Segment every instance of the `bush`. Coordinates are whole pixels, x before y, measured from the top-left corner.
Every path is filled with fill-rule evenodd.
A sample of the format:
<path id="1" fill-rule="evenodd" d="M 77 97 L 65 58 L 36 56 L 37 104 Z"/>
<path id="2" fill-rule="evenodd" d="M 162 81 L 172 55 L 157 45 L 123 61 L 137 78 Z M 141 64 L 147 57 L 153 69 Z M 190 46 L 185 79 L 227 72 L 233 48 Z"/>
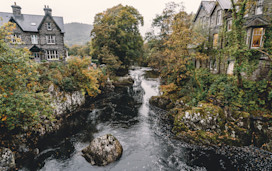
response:
<path id="1" fill-rule="evenodd" d="M 97 96 L 100 92 L 99 87 L 101 82 L 99 82 L 102 78 L 102 73 L 100 69 L 94 69 L 91 65 L 91 58 L 72 57 L 74 58 L 69 59 L 67 64 L 60 62 L 48 63 L 44 63 L 39 67 L 39 71 L 41 75 L 40 80 L 41 84 L 44 85 L 44 89 L 47 90 L 50 85 L 53 84 L 58 87 L 59 87 L 61 91 L 68 92 L 81 91 L 86 93 L 90 96 Z"/>

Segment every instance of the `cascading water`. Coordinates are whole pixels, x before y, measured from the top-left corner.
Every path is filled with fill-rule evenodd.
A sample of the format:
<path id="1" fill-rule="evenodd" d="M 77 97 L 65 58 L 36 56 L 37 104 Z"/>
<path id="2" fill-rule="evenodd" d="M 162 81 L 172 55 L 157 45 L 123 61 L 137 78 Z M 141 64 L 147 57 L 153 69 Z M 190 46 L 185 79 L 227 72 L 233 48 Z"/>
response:
<path id="1" fill-rule="evenodd" d="M 151 97 L 159 94 L 159 78 L 145 78 L 145 72 L 151 69 L 146 68 L 136 68 L 130 71 L 130 74 L 135 81 L 133 87 L 114 90 L 115 92 L 95 102 L 95 109 L 91 111 L 80 111 L 71 121 L 71 126 L 54 137 L 48 139 L 40 145 L 40 153 L 36 158 L 26 162 L 25 166 L 22 170 L 64 171 L 65 170 L 71 171 L 110 170 L 118 171 L 127 170 L 148 170 L 212 170 L 245 170 L 252 165 L 250 161 L 256 158 L 248 157 L 246 151 L 240 151 L 244 158 L 238 155 L 232 159 L 228 153 L 228 149 L 222 150 L 211 148 L 203 148 L 188 144 L 176 139 L 171 133 L 169 126 L 161 119 L 165 112 L 158 109 L 153 108 L 148 104 Z M 81 150 L 86 147 L 93 138 L 107 133 L 111 133 L 121 142 L 124 151 L 122 157 L 117 161 L 104 167 L 93 166 L 82 157 Z M 265 167 L 271 170 L 272 166 L 266 163 Z M 260 168 L 265 166 L 260 164 Z"/>

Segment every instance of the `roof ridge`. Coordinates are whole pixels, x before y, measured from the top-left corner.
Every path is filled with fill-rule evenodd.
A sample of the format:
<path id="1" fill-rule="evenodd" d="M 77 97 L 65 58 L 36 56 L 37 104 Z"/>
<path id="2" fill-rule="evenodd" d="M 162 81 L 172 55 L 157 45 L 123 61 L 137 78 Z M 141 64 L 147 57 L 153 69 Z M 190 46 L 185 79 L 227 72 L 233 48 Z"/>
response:
<path id="1" fill-rule="evenodd" d="M 35 16 L 39 16 L 43 17 L 46 15 L 34 14 L 20 14 L 22 15 Z M 13 15 L 13 13 L 9 12 L 0 12 L 0 13 L 9 14 Z M 63 16 L 51 16 L 54 17 L 59 17 L 63 18 Z"/>

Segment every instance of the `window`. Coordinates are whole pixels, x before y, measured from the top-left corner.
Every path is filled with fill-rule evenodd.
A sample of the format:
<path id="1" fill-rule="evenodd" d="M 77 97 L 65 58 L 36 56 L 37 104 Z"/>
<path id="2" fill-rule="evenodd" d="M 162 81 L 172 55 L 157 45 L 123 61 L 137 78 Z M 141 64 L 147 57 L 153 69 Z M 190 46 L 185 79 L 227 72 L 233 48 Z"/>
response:
<path id="1" fill-rule="evenodd" d="M 52 30 L 52 24 L 50 23 L 46 23 L 47 30 Z"/>
<path id="2" fill-rule="evenodd" d="M 33 56 L 35 59 L 39 59 L 40 57 L 40 56 L 39 52 L 35 52 L 34 51 Z"/>
<path id="3" fill-rule="evenodd" d="M 258 15 L 263 13 L 263 0 L 257 0 L 255 12 L 255 15 Z"/>
<path id="4" fill-rule="evenodd" d="M 59 58 L 58 51 L 54 50 L 47 50 L 46 53 L 47 60 L 58 60 Z"/>
<path id="5" fill-rule="evenodd" d="M 232 29 L 232 20 L 227 20 L 227 31 L 231 31 Z"/>
<path id="6" fill-rule="evenodd" d="M 46 39 L 47 44 L 55 44 L 55 36 L 53 35 L 48 35 L 47 34 Z"/>
<path id="7" fill-rule="evenodd" d="M 36 35 L 31 35 L 31 40 L 32 44 L 38 44 L 38 36 Z"/>
<path id="8" fill-rule="evenodd" d="M 11 36 L 11 43 L 15 44 L 16 43 L 20 43 L 21 41 L 21 35 L 19 34 L 14 34 L 12 35 Z"/>
<path id="9" fill-rule="evenodd" d="M 213 37 L 213 47 L 216 48 L 217 48 L 218 44 L 218 34 L 214 34 Z"/>
<path id="10" fill-rule="evenodd" d="M 262 41 L 264 33 L 264 28 L 255 28 L 253 29 L 252 40 L 252 46 L 250 47 L 254 48 L 258 48 L 262 46 Z"/>
<path id="11" fill-rule="evenodd" d="M 216 25 L 220 25 L 221 24 L 222 14 L 222 10 L 218 10 L 217 12 L 216 21 Z"/>

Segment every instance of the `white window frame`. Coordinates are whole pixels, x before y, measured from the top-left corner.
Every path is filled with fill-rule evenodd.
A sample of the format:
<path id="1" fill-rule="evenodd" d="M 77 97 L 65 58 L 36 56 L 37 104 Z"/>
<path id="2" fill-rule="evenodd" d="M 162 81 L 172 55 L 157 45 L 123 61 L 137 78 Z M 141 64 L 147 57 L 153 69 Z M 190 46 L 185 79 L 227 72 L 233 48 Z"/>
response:
<path id="1" fill-rule="evenodd" d="M 231 31 L 232 29 L 232 19 L 228 19 L 230 20 L 227 20 L 227 31 Z"/>
<path id="2" fill-rule="evenodd" d="M 59 54 L 57 50 L 46 50 L 46 56 L 47 60 L 59 60 Z"/>
<path id="3" fill-rule="evenodd" d="M 13 44 L 17 44 L 15 43 L 20 44 L 22 40 L 21 39 L 21 35 L 19 34 L 14 33 L 16 34 L 12 34 L 10 38 L 11 38 L 11 43 Z"/>
<path id="4" fill-rule="evenodd" d="M 33 52 L 33 55 L 34 59 L 40 58 L 40 53 L 38 52 Z"/>
<path id="5" fill-rule="evenodd" d="M 31 35 L 31 40 L 32 44 L 38 44 L 38 35 Z"/>
<path id="6" fill-rule="evenodd" d="M 48 22 L 49 23 L 46 23 L 47 30 L 52 30 L 52 23 Z"/>
<path id="7" fill-rule="evenodd" d="M 252 29 L 251 42 L 251 46 L 249 46 L 253 49 L 257 49 L 263 46 L 263 38 L 265 33 L 265 29 L 262 27 L 257 27 L 259 28 L 254 28 Z M 261 36 L 260 42 L 260 46 L 258 47 L 253 47 L 253 40 L 254 36 L 258 36 L 257 35 Z M 254 34 L 254 30 L 257 29 L 258 29 L 261 28 L 263 29 L 261 34 Z"/>
<path id="8" fill-rule="evenodd" d="M 46 38 L 46 43 L 49 44 L 56 44 L 56 42 L 55 35 L 47 35 Z"/>

